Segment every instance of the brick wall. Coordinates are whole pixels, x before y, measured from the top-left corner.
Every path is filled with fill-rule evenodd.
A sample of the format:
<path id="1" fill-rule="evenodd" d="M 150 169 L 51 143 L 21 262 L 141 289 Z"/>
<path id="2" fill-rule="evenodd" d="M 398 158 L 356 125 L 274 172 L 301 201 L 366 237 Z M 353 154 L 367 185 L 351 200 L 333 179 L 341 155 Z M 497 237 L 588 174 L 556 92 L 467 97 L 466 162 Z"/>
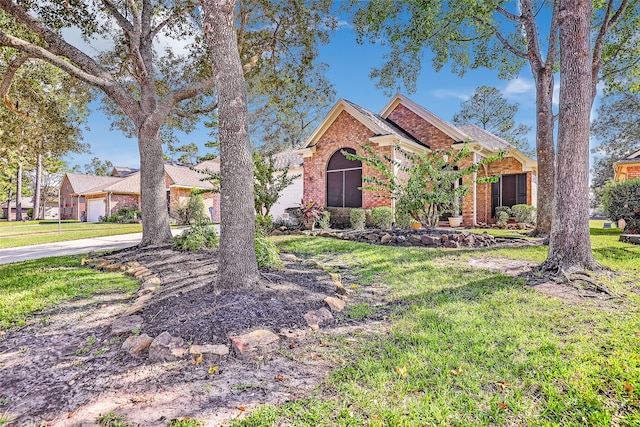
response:
<path id="1" fill-rule="evenodd" d="M 132 209 L 136 210 L 140 209 L 140 195 L 124 194 L 112 194 L 106 197 L 107 201 L 107 205 L 108 215 L 113 215 L 117 213 L 119 209 L 126 207 L 134 208 Z"/>
<path id="2" fill-rule="evenodd" d="M 640 165 L 638 166 L 629 166 L 626 168 L 627 174 L 627 178 L 628 180 L 640 178 Z"/>
<path id="3" fill-rule="evenodd" d="M 421 142 L 427 145 L 433 150 L 450 149 L 452 144 L 456 141 L 416 114 L 400 103 L 388 116 L 387 118 L 399 126 L 404 129 Z"/>
<path id="4" fill-rule="evenodd" d="M 304 185 L 303 196 L 305 200 L 313 199 L 321 206 L 326 206 L 326 168 L 329 160 L 334 153 L 343 148 L 353 148 L 358 153 L 362 152 L 360 145 L 368 143 L 368 138 L 375 136 L 373 132 L 345 111 L 342 111 L 326 132 L 322 135 L 316 146 L 316 151 L 313 156 L 304 158 Z M 379 206 L 391 206 L 391 200 L 377 197 L 368 191 L 363 191 L 362 198 L 363 208 L 369 208 Z M 379 147 L 375 146 L 374 149 L 381 154 L 390 154 L 393 147 Z M 375 171 L 363 163 L 363 176 L 372 175 Z"/>

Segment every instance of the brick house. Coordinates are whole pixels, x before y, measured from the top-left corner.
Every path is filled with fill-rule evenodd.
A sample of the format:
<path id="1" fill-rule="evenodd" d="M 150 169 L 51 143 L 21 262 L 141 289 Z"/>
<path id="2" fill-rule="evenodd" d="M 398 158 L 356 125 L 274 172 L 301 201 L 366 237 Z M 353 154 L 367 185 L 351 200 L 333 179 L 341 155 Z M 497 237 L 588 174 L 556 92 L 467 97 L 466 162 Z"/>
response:
<path id="1" fill-rule="evenodd" d="M 376 114 L 351 102 L 340 99 L 298 151 L 304 158 L 304 173 L 303 194 L 305 199 L 314 199 L 324 207 L 361 207 L 367 209 L 378 206 L 394 206 L 393 201 L 359 189 L 362 185 L 362 176 L 372 175 L 373 171 L 369 166 L 358 161 L 348 161 L 341 151 L 360 152 L 360 145 L 369 144 L 378 155 L 400 160 L 404 158 L 396 149 L 419 153 L 431 150 L 461 148 L 467 140 L 473 156 L 462 161 L 461 168 L 502 151 L 506 154 L 502 159 L 489 163 L 476 174 L 464 178 L 470 189 L 469 194 L 462 199 L 461 207 L 464 227 L 493 221 L 493 213 L 496 206 L 512 206 L 516 204 L 536 204 L 537 162 L 504 140 L 474 125 L 453 126 L 402 95 L 395 95 L 380 113 Z M 474 178 L 499 175 L 498 183 L 474 183 Z"/>
<path id="2" fill-rule="evenodd" d="M 613 167 L 614 169 L 614 181 L 622 181 L 640 178 L 640 149 L 627 157 L 619 161 L 614 163 Z"/>
<path id="3" fill-rule="evenodd" d="M 99 222 L 102 217 L 115 214 L 120 208 L 129 207 L 140 210 L 140 172 L 136 169 L 115 167 L 110 176 L 98 176 L 67 173 L 63 179 L 60 192 L 61 204 L 61 218 L 92 222 Z M 190 196 L 190 191 L 194 188 L 208 190 L 214 190 L 213 186 L 209 181 L 200 181 L 204 175 L 184 165 L 166 163 L 164 167 L 168 210 L 171 215 L 178 204 L 186 202 Z M 220 210 L 219 193 L 207 193 L 203 195 L 206 214 L 216 221 L 220 219 Z M 196 165 L 193 169 L 219 171 L 219 161 L 213 160 Z"/>

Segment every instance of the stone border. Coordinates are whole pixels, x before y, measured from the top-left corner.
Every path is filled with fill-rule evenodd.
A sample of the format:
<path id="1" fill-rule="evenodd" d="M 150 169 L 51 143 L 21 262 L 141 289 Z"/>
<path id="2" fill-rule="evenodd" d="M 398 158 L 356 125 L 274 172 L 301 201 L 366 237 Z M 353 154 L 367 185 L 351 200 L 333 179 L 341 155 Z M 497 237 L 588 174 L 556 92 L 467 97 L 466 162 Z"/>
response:
<path id="1" fill-rule="evenodd" d="M 153 362 L 168 362 L 182 359 L 190 355 L 196 356 L 196 361 L 202 360 L 203 355 L 208 354 L 220 356 L 230 355 L 230 347 L 237 359 L 246 359 L 277 351 L 280 347 L 281 336 L 290 341 L 300 339 L 306 335 L 306 331 L 282 329 L 278 335 L 268 330 L 259 329 L 243 334 L 229 337 L 230 345 L 195 344 L 187 345 L 182 338 L 172 336 L 166 331 L 154 338 L 144 334 L 138 334 L 144 323 L 143 317 L 138 315 L 162 283 L 161 279 L 152 273 L 149 269 L 137 262 L 122 263 L 109 261 L 103 258 L 82 258 L 81 265 L 108 272 L 121 272 L 138 280 L 141 286 L 132 305 L 127 308 L 121 317 L 115 319 L 112 323 L 111 336 L 127 336 L 121 348 L 134 357 L 142 357 L 144 352 L 148 350 L 148 359 Z M 334 319 L 333 314 L 344 310 L 349 292 L 342 284 L 340 274 L 328 273 L 336 287 L 335 296 L 327 296 L 324 300 L 326 307 L 307 312 L 304 317 L 309 328 L 314 331 L 319 330 L 322 325 L 330 322 Z M 326 268 L 316 261 L 306 263 L 326 272 Z"/>

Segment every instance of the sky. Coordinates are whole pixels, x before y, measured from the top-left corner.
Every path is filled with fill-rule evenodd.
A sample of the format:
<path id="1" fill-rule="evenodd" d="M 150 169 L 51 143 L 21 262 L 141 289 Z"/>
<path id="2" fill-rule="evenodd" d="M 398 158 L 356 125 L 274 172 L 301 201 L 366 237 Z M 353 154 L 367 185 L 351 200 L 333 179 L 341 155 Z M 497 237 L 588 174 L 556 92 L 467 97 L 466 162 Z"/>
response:
<path id="1" fill-rule="evenodd" d="M 452 116 L 460 110 L 460 103 L 473 95 L 475 89 L 482 85 L 497 87 L 509 102 L 519 102 L 519 110 L 515 121 L 532 127 L 529 137 L 529 143 L 533 146 L 535 142 L 535 89 L 532 77 L 526 65 L 518 77 L 511 80 L 498 80 L 496 71 L 482 69 L 469 71 L 462 77 L 453 74 L 446 65 L 439 73 L 434 71 L 429 60 L 425 60 L 418 80 L 416 93 L 402 93 L 417 103 L 446 121 L 452 121 Z M 368 77 L 372 68 L 381 65 L 385 48 L 379 45 L 360 45 L 356 43 L 356 35 L 351 26 L 345 23 L 334 34 L 329 44 L 321 46 L 319 61 L 329 64 L 327 78 L 334 84 L 336 99 L 341 98 L 346 99 L 374 112 L 379 113 L 389 100 L 382 90 L 375 87 L 375 82 Z M 108 118 L 98 109 L 99 103 L 94 101 L 91 106 L 92 111 L 88 123 L 90 131 L 84 131 L 84 142 L 90 144 L 91 153 L 73 154 L 64 158 L 70 166 L 87 164 L 94 157 L 109 161 L 118 166 L 139 167 L 139 157 L 137 140 L 127 138 L 119 131 L 110 131 Z M 208 135 L 209 130 L 202 126 L 193 133 L 180 136 L 180 145 L 193 142 L 201 148 L 200 156 L 205 154 L 204 144 L 209 140 Z M 556 80 L 556 103 L 558 83 Z"/>

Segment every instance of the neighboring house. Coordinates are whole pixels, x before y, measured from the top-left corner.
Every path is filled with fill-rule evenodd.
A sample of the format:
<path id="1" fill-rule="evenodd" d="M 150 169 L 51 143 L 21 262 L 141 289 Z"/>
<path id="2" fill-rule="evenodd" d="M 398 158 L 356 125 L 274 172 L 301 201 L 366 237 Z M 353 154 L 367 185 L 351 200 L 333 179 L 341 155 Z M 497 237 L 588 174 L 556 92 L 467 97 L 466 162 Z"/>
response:
<path id="1" fill-rule="evenodd" d="M 136 209 L 141 209 L 140 196 L 140 172 L 135 169 L 115 167 L 112 172 L 111 176 L 98 176 L 67 173 L 62 182 L 60 197 L 61 201 L 62 219 L 72 219 L 90 222 L 99 222 L 103 217 L 115 214 L 120 208 L 129 207 Z M 171 215 L 178 204 L 185 203 L 190 196 L 191 189 L 213 190 L 214 186 L 209 181 L 200 181 L 205 175 L 179 164 L 166 163 L 164 167 L 168 209 Z M 205 193 L 204 198 L 206 214 L 216 221 L 219 220 L 219 194 Z M 209 161 L 207 166 L 212 169 L 219 168 L 215 161 Z"/>
<path id="2" fill-rule="evenodd" d="M 623 181 L 627 180 L 640 178 L 640 149 L 622 160 L 618 161 L 613 164 L 614 172 L 614 181 Z"/>
<path id="3" fill-rule="evenodd" d="M 303 157 L 292 150 L 288 150 L 273 155 L 274 161 L 274 166 L 278 169 L 288 169 L 288 176 L 300 175 L 288 187 L 283 190 L 279 199 L 270 209 L 270 214 L 276 221 L 282 218 L 281 215 L 285 213 L 285 209 L 299 206 L 300 202 L 303 197 L 303 184 L 304 180 L 303 161 Z"/>
<path id="4" fill-rule="evenodd" d="M 498 137 L 474 125 L 455 127 L 402 95 L 395 95 L 379 115 L 345 100 L 340 99 L 298 152 L 304 159 L 304 199 L 315 199 L 321 206 L 336 207 L 362 207 L 367 209 L 378 206 L 394 206 L 393 201 L 376 196 L 373 192 L 358 190 L 362 185 L 362 176 L 373 175 L 374 171 L 368 165 L 346 159 L 342 152 L 359 152 L 361 144 L 369 144 L 377 154 L 402 161 L 404 157 L 397 152 L 395 148 L 418 153 L 431 150 L 460 149 L 467 140 L 473 156 L 460 164 L 461 168 L 502 151 L 505 158 L 489 163 L 479 171 L 475 177 L 499 176 L 498 183 L 471 183 L 475 176 L 468 176 L 463 179 L 470 184 L 470 192 L 462 201 L 463 226 L 493 222 L 494 207 L 536 203 L 537 173 L 537 162 L 524 154 L 512 145 Z"/>
<path id="5" fill-rule="evenodd" d="M 15 197 L 10 201 L 10 212 L 8 212 L 9 208 L 9 203 L 5 201 L 0 206 L 2 210 L 2 218 L 5 219 L 10 218 L 10 220 L 15 221 L 17 209 L 16 208 L 16 202 Z M 32 196 L 23 196 L 21 200 L 22 214 L 22 218 L 26 220 L 28 218 L 27 214 L 28 210 L 33 208 Z"/>

